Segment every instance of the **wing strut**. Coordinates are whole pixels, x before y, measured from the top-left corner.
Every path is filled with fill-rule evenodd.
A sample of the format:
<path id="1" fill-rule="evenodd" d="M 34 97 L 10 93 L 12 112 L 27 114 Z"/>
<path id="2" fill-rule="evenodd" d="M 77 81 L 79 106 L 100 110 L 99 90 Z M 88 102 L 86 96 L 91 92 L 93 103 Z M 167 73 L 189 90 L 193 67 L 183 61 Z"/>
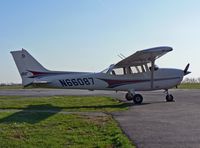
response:
<path id="1" fill-rule="evenodd" d="M 151 61 L 151 89 L 155 88 L 154 87 L 154 75 L 155 63 L 155 59 Z"/>

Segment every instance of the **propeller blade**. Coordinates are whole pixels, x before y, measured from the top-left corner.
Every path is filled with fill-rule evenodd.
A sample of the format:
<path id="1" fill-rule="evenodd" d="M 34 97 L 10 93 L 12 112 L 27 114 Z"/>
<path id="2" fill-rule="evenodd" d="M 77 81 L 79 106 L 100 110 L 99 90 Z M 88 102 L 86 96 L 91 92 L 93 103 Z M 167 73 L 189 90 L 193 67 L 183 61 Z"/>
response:
<path id="1" fill-rule="evenodd" d="M 186 75 L 192 72 L 188 72 L 188 71 L 190 64 L 188 63 L 183 72 L 184 72 L 184 75 Z"/>

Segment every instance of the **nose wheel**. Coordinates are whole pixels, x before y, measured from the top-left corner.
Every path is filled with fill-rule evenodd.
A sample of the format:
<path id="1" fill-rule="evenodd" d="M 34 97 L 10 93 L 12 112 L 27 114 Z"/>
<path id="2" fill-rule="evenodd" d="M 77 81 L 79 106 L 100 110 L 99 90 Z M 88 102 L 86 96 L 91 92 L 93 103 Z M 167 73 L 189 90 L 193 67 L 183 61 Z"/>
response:
<path id="1" fill-rule="evenodd" d="M 129 101 L 134 100 L 132 101 L 136 104 L 141 104 L 143 102 L 143 98 L 142 95 L 138 94 L 128 93 L 126 95 L 126 99 Z"/>
<path id="2" fill-rule="evenodd" d="M 169 94 L 168 90 L 166 90 L 166 102 L 173 102 L 174 100 L 174 98 L 172 94 Z"/>
<path id="3" fill-rule="evenodd" d="M 166 101 L 169 102 L 173 102 L 174 100 L 174 99 L 173 95 L 169 94 L 166 96 Z"/>

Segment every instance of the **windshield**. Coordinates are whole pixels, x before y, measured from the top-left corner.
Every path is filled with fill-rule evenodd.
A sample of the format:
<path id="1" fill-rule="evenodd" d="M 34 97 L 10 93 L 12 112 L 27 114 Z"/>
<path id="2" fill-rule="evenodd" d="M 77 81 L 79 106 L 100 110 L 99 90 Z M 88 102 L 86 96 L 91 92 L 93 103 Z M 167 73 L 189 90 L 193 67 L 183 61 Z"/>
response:
<path id="1" fill-rule="evenodd" d="M 103 73 L 107 73 L 109 69 L 110 68 L 107 68 L 102 71 L 100 72 Z"/>
<path id="2" fill-rule="evenodd" d="M 113 68 L 113 67 L 116 65 L 112 64 L 110 66 L 102 71 L 100 72 L 103 73 L 107 73 L 111 72 Z"/>

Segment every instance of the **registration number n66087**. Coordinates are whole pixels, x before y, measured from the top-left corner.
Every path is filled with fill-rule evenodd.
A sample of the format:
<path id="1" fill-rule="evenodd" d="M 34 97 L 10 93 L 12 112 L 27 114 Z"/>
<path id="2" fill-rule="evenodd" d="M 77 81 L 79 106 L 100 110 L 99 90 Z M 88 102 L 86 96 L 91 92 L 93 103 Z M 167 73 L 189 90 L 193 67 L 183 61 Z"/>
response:
<path id="1" fill-rule="evenodd" d="M 88 78 L 81 78 L 71 79 L 67 79 L 59 80 L 59 81 L 63 87 L 68 86 L 77 86 L 90 85 L 94 85 L 94 79 L 90 77 Z"/>

